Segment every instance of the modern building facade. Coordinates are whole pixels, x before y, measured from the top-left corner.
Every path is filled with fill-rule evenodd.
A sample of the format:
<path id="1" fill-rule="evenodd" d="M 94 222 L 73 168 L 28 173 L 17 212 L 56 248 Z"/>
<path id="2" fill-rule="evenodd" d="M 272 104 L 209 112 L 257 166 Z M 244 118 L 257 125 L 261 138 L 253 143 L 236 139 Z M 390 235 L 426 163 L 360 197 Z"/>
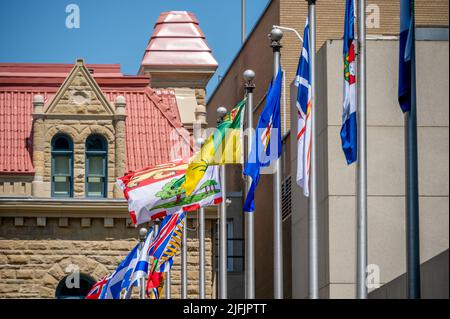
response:
<path id="1" fill-rule="evenodd" d="M 66 298 L 83 297 L 94 282 L 113 271 L 137 242 L 139 230 L 132 226 L 128 213 L 127 204 L 115 181 L 129 171 L 159 164 L 176 159 L 191 152 L 192 131 L 194 124 L 205 127 L 205 86 L 218 66 L 193 13 L 175 11 L 161 14 L 155 25 L 153 33 L 143 57 L 138 75 L 129 76 L 121 74 L 120 65 L 97 64 L 92 66 L 79 59 L 73 64 L 0 63 L 0 298 Z M 188 241 L 189 297 L 198 297 L 198 221 L 195 213 L 188 216 Z M 215 278 L 213 269 L 214 253 L 213 235 L 217 208 L 207 209 L 206 236 L 206 296 L 215 296 Z M 180 260 L 177 255 L 171 277 L 172 297 L 180 297 Z M 77 273 L 80 277 L 80 288 L 68 287 L 65 280 Z"/>
<path id="2" fill-rule="evenodd" d="M 379 272 L 379 290 L 372 286 L 369 290 L 371 298 L 404 298 L 406 294 L 405 192 L 403 116 L 397 102 L 399 3 L 395 1 L 367 1 L 367 40 L 368 184 L 368 248 L 370 273 Z M 316 5 L 317 50 L 316 55 L 318 160 L 320 265 L 320 298 L 355 298 L 356 254 L 355 165 L 347 167 L 340 143 L 339 133 L 342 113 L 342 41 L 345 1 L 321 0 Z M 420 225 L 423 298 L 448 298 L 448 160 L 448 1 L 416 1 L 419 161 Z M 295 182 L 296 168 L 296 145 L 291 133 L 297 130 L 291 119 L 296 117 L 295 99 L 297 92 L 292 83 L 296 73 L 301 45 L 297 37 L 291 32 L 284 32 L 281 51 L 281 66 L 285 73 L 285 104 L 282 100 L 283 152 L 282 158 L 283 180 L 283 236 L 284 298 L 308 298 L 308 237 L 307 200 Z M 244 69 L 255 70 L 254 112 L 254 128 L 265 102 L 265 94 L 273 74 L 273 55 L 267 35 L 274 25 L 294 28 L 302 35 L 307 12 L 307 1 L 273 0 L 269 4 L 207 102 L 207 121 L 211 122 L 219 105 L 230 108 L 244 97 Z M 255 198 L 256 298 L 273 298 L 273 222 L 272 175 L 262 175 Z M 228 169 L 227 189 L 242 195 L 243 185 L 240 167 Z M 243 225 L 243 218 L 234 222 Z"/>

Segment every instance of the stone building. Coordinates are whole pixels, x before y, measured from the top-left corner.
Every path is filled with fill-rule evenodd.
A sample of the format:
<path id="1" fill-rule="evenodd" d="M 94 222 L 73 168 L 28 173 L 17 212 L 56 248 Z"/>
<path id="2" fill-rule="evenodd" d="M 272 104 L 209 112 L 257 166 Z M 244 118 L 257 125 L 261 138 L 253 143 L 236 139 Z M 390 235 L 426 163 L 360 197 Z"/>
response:
<path id="1" fill-rule="evenodd" d="M 406 296 L 405 273 L 406 269 L 405 218 L 404 136 L 403 117 L 397 102 L 398 37 L 399 29 L 399 1 L 381 0 L 367 0 L 367 50 L 368 182 L 368 263 L 379 265 L 381 289 L 370 289 L 370 297 L 402 298 Z M 320 226 L 320 298 L 355 298 L 356 265 L 355 192 L 355 166 L 346 166 L 339 139 L 342 111 L 342 43 L 345 0 L 319 0 L 316 5 L 317 54 L 316 59 L 318 147 L 319 169 L 318 183 Z M 422 279 L 423 296 L 427 298 L 448 297 L 448 247 L 449 243 L 448 222 L 448 103 L 448 0 L 416 0 L 417 51 L 420 220 Z M 298 129 L 290 126 L 296 115 L 295 100 L 297 92 L 293 82 L 296 73 L 301 45 L 294 33 L 285 31 L 281 43 L 281 66 L 285 74 L 286 105 L 282 101 L 281 118 L 283 135 L 282 174 L 284 298 L 308 298 L 308 233 L 307 202 L 295 182 L 296 160 L 296 146 L 291 133 Z M 256 72 L 254 95 L 254 128 L 265 103 L 265 95 L 273 73 L 273 53 L 267 36 L 273 25 L 294 28 L 302 35 L 307 12 L 307 1 L 271 0 L 267 6 L 207 102 L 207 121 L 215 120 L 217 106 L 233 107 L 244 95 L 243 71 L 250 68 Z M 272 175 L 262 175 L 255 196 L 255 264 L 256 298 L 273 298 L 273 222 Z M 241 168 L 227 169 L 227 190 L 241 197 L 243 186 Z M 229 292 L 229 297 L 242 296 L 243 278 L 229 275 L 229 286 L 242 287 Z M 229 213 L 237 229 L 242 231 L 244 223 L 241 212 L 235 210 Z M 234 236 L 244 236 L 242 232 Z"/>
<path id="2" fill-rule="evenodd" d="M 0 298 L 64 298 L 82 296 L 96 280 L 113 271 L 137 242 L 138 233 L 128 217 L 127 204 L 115 183 L 116 179 L 128 171 L 167 162 L 191 151 L 191 136 L 194 125 L 205 126 L 205 86 L 218 66 L 193 13 L 175 11 L 160 14 L 142 60 L 138 76 L 122 75 L 119 65 L 100 64 L 90 65 L 79 59 L 73 64 L 0 63 Z M 189 285 L 188 291 L 189 297 L 197 297 L 198 264 L 197 217 L 194 212 L 188 216 Z M 217 208 L 211 208 L 206 211 L 206 295 L 210 297 L 215 294 L 215 278 L 213 270 L 213 234 Z M 180 296 L 180 261 L 177 255 L 172 273 L 172 293 L 175 298 Z M 77 271 L 81 275 L 80 289 L 67 287 L 65 279 Z"/>

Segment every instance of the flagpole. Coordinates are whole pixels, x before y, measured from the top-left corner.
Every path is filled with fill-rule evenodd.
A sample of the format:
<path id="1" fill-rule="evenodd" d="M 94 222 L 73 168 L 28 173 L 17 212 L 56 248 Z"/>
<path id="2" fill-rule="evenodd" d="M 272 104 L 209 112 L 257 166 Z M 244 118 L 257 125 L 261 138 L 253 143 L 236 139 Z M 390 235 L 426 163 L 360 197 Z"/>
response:
<path id="1" fill-rule="evenodd" d="M 219 233 L 219 299 L 227 299 L 227 223 L 226 200 L 226 166 L 221 164 L 220 169 L 221 190 L 223 199 L 220 205 L 219 228 L 220 228 Z M 227 109 L 221 106 L 217 108 L 217 121 L 221 122 L 223 118 L 227 113 Z"/>
<path id="2" fill-rule="evenodd" d="M 241 0 L 241 39 L 242 43 L 244 43 L 246 39 L 246 26 L 245 21 L 246 23 L 245 14 L 245 8 L 246 10 L 245 0 Z"/>
<path id="3" fill-rule="evenodd" d="M 200 207 L 198 211 L 199 215 L 198 214 L 199 238 L 199 294 L 199 299 L 205 299 L 205 223 L 204 208 Z M 205 141 L 201 136 L 196 141 L 198 149 L 202 149 L 201 148 Z"/>
<path id="4" fill-rule="evenodd" d="M 204 209 L 202 206 L 199 210 L 199 299 L 205 299 L 205 244 L 205 224 Z"/>
<path id="5" fill-rule="evenodd" d="M 140 245 L 139 243 L 140 250 L 142 250 L 145 240 L 147 236 L 148 232 L 147 228 L 143 227 L 139 229 L 139 235 Z M 140 283 L 140 288 L 139 295 L 140 299 L 145 299 L 145 279 L 144 277 L 139 279 Z M 130 290 L 131 292 L 131 287 Z"/>
<path id="6" fill-rule="evenodd" d="M 171 299 L 171 270 L 169 269 L 166 274 L 165 292 L 166 299 Z"/>
<path id="7" fill-rule="evenodd" d="M 182 236 L 183 236 L 182 241 L 182 252 L 181 256 L 182 262 L 182 270 L 181 268 L 182 275 L 181 273 L 182 279 L 182 285 L 181 298 L 183 299 L 187 299 L 187 213 L 184 218 L 184 224 Z"/>
<path id="8" fill-rule="evenodd" d="M 407 224 L 406 228 L 407 236 L 407 265 L 408 299 L 417 299 L 421 297 L 420 266 L 420 252 L 419 229 L 419 203 L 418 180 L 418 162 L 417 139 L 417 108 L 416 85 L 416 64 L 415 41 L 415 8 L 413 7 L 411 17 L 412 21 L 411 78 L 411 98 L 410 111 L 405 114 L 406 163 L 406 200 Z"/>
<path id="9" fill-rule="evenodd" d="M 245 291 L 245 299 L 255 299 L 255 266 L 254 262 L 255 258 L 254 249 L 254 212 L 244 212 L 245 216 Z M 246 153 L 247 161 L 250 156 L 251 148 L 251 144 L 253 140 L 253 91 L 256 85 L 252 82 L 255 77 L 255 72 L 252 70 L 246 70 L 243 74 L 245 82 L 245 88 L 247 99 L 246 109 L 247 119 L 246 133 L 247 145 Z M 245 198 L 246 198 L 251 184 L 251 180 L 250 176 L 246 176 L 245 181 Z"/>
<path id="10" fill-rule="evenodd" d="M 308 221 L 309 237 L 309 295 L 310 299 L 319 299 L 319 259 L 318 228 L 318 214 L 317 181 L 317 162 L 316 151 L 317 147 L 316 128 L 316 106 L 315 99 L 316 95 L 315 84 L 315 64 L 316 42 L 316 29 L 315 0 L 308 0 L 308 11 L 310 30 L 310 52 L 309 57 L 311 72 L 310 78 L 311 88 L 311 111 L 310 115 L 311 119 L 311 144 L 310 167 L 310 186 L 308 207 L 309 215 Z"/>
<path id="11" fill-rule="evenodd" d="M 358 110 L 357 115 L 357 148 L 358 152 L 356 173 L 357 177 L 357 269 L 357 299 L 367 299 L 366 275 L 367 259 L 367 164 L 366 141 L 366 39 L 365 12 L 366 6 L 365 0 L 358 0 L 358 39 L 357 62 L 357 88 L 358 92 L 357 103 Z"/>
<path id="12" fill-rule="evenodd" d="M 282 224 L 281 201 L 281 176 L 282 178 L 281 162 L 279 158 L 275 160 L 275 172 L 273 175 L 273 199 L 274 217 L 273 221 L 274 225 L 274 299 L 283 299 L 283 265 L 282 242 Z M 281 46 L 280 41 L 283 36 L 282 30 L 274 27 L 269 35 L 274 56 L 273 68 L 274 74 L 273 78 L 275 79 L 278 73 L 280 66 L 280 52 Z"/>

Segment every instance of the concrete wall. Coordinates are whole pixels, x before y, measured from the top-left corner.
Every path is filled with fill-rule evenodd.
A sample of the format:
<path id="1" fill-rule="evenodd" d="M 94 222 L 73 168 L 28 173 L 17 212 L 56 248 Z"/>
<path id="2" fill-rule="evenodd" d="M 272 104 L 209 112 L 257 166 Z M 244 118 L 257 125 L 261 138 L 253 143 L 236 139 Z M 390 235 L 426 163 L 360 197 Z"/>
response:
<path id="1" fill-rule="evenodd" d="M 274 24 L 295 28 L 302 35 L 307 11 L 307 2 L 294 0 L 272 0 L 236 56 L 222 80 L 207 102 L 207 115 L 209 126 L 214 126 L 217 106 L 224 105 L 229 109 L 244 96 L 242 73 L 249 68 L 256 72 L 254 97 L 255 109 L 253 126 L 255 127 L 265 101 L 264 97 L 272 75 L 272 53 L 267 36 Z M 261 253 L 256 256 L 256 296 L 262 298 L 273 298 L 273 249 L 272 240 L 273 236 L 272 223 L 273 216 L 272 177 L 268 175 L 262 175 L 256 194 L 256 205 L 255 222 L 256 250 Z M 292 191 L 292 199 L 297 205 L 290 221 L 283 224 L 284 234 L 290 233 L 292 237 L 292 249 L 290 245 L 290 238 L 284 237 L 285 267 L 292 257 L 292 267 L 285 269 L 285 296 L 290 296 L 290 279 L 292 268 L 292 296 L 298 298 L 306 296 L 308 287 L 307 278 L 307 242 L 306 213 L 303 209 L 307 203 L 294 185 Z M 345 0 L 320 0 L 316 6 L 317 40 L 316 47 L 318 51 L 327 39 L 342 38 Z M 375 13 L 379 9 L 379 23 L 377 27 L 367 26 L 367 35 L 398 35 L 399 25 L 399 2 L 388 0 L 371 0 L 366 2 L 368 15 Z M 330 292 L 328 264 L 329 256 L 323 252 L 328 251 L 329 242 L 337 246 L 341 239 L 351 245 L 351 234 L 336 241 L 328 238 L 328 211 L 329 201 L 325 199 L 328 195 L 323 188 L 320 195 L 321 237 L 325 239 L 321 243 L 321 297 L 328 297 Z M 418 26 L 448 27 L 448 0 L 416 0 L 416 22 Z M 297 70 L 300 48 L 299 40 L 291 33 L 285 32 L 282 42 L 281 64 L 286 73 L 286 86 L 288 107 L 291 99 L 290 86 Z M 324 123 L 319 136 L 320 142 L 319 152 L 321 160 L 320 180 L 327 180 L 329 172 L 333 172 L 338 168 L 333 166 L 333 171 L 328 169 L 327 152 L 329 135 L 336 141 L 338 125 L 331 134 Z M 229 169 L 227 186 L 229 191 L 242 191 L 241 171 Z M 332 81 L 340 93 L 342 64 L 336 64 L 333 77 L 327 82 L 318 83 L 324 91 Z M 290 162 L 291 156 L 283 153 L 283 157 L 288 163 L 284 167 L 284 177 L 290 175 L 295 176 L 295 166 Z M 335 97 L 333 103 L 336 124 L 340 121 L 341 103 L 340 97 Z M 285 113 L 287 120 L 285 132 L 291 127 L 289 111 L 282 110 L 282 119 Z M 346 226 L 355 221 L 350 215 L 350 220 L 340 219 L 349 216 L 341 216 L 337 219 Z M 339 197 L 332 205 L 347 205 L 348 199 Z M 392 82 L 396 82 L 396 65 L 391 67 Z M 327 78 L 326 66 L 322 66 L 322 73 L 316 76 Z M 354 289 L 338 284 L 332 292 L 338 289 Z M 374 110 L 370 116 L 379 117 L 384 114 Z M 393 50 L 391 63 L 395 64 L 397 52 Z M 373 78 L 378 81 L 388 76 L 377 73 L 380 78 Z M 392 92 L 396 90 L 396 83 L 389 86 Z M 351 252 L 343 252 L 346 257 L 352 257 Z M 398 111 L 398 106 L 393 106 L 392 112 Z M 287 145 L 291 143 L 289 135 L 286 140 Z M 338 151 L 338 145 L 329 145 Z M 349 172 L 344 178 L 353 178 Z M 338 175 L 331 180 L 339 182 Z M 338 47 L 336 52 L 341 51 L 343 47 Z M 292 175 L 289 171 L 292 165 Z M 327 118 L 322 119 L 326 124 Z M 426 205 L 425 199 L 421 204 Z M 401 141 L 403 137 L 397 136 Z"/>
<path id="2" fill-rule="evenodd" d="M 368 263 L 379 265 L 382 285 L 406 272 L 405 235 L 405 182 L 404 119 L 397 102 L 398 41 L 367 41 L 367 111 L 368 199 Z M 341 125 L 342 101 L 341 61 L 342 41 L 328 41 L 320 50 L 317 57 L 318 91 L 317 101 L 319 152 L 320 248 L 320 281 L 321 293 L 324 297 L 337 298 L 355 298 L 356 260 L 355 165 L 347 166 L 341 147 L 339 133 Z M 417 65 L 418 129 L 421 261 L 424 262 L 449 248 L 448 161 L 449 144 L 448 133 L 449 114 L 448 77 L 448 41 L 417 41 Z M 294 272 L 293 297 L 302 298 L 307 297 L 307 235 L 306 202 L 295 188 L 293 192 L 294 209 L 293 214 L 293 269 L 299 269 Z M 292 155 L 292 165 L 296 165 L 295 153 Z"/>
<path id="3" fill-rule="evenodd" d="M 428 299 L 449 299 L 449 252 L 447 249 L 446 251 L 432 258 L 421 265 L 421 298 Z M 368 297 L 371 299 L 402 299 L 407 298 L 407 278 L 406 274 L 404 274 L 370 293 Z"/>

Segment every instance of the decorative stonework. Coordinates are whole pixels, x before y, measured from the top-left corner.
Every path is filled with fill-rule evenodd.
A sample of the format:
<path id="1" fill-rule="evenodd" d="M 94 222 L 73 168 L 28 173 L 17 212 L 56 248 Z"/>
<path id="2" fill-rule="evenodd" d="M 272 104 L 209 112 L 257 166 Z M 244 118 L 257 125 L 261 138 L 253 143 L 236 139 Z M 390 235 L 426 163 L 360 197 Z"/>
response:
<path id="1" fill-rule="evenodd" d="M 118 108 L 119 112 L 116 117 L 115 109 L 106 98 L 84 64 L 82 60 L 78 60 L 76 64 L 54 97 L 47 106 L 43 106 L 42 98 L 36 97 L 33 115 L 34 119 L 33 128 L 33 164 L 36 172 L 32 192 L 33 196 L 40 197 L 51 197 L 51 141 L 56 134 L 62 133 L 67 135 L 73 140 L 73 170 L 74 184 L 73 189 L 74 197 L 81 198 L 85 197 L 85 147 L 86 139 L 92 134 L 102 135 L 107 141 L 108 146 L 107 159 L 107 198 L 121 197 L 120 192 L 114 190 L 115 180 L 125 172 L 126 149 L 125 138 L 125 101 L 120 100 Z"/>

